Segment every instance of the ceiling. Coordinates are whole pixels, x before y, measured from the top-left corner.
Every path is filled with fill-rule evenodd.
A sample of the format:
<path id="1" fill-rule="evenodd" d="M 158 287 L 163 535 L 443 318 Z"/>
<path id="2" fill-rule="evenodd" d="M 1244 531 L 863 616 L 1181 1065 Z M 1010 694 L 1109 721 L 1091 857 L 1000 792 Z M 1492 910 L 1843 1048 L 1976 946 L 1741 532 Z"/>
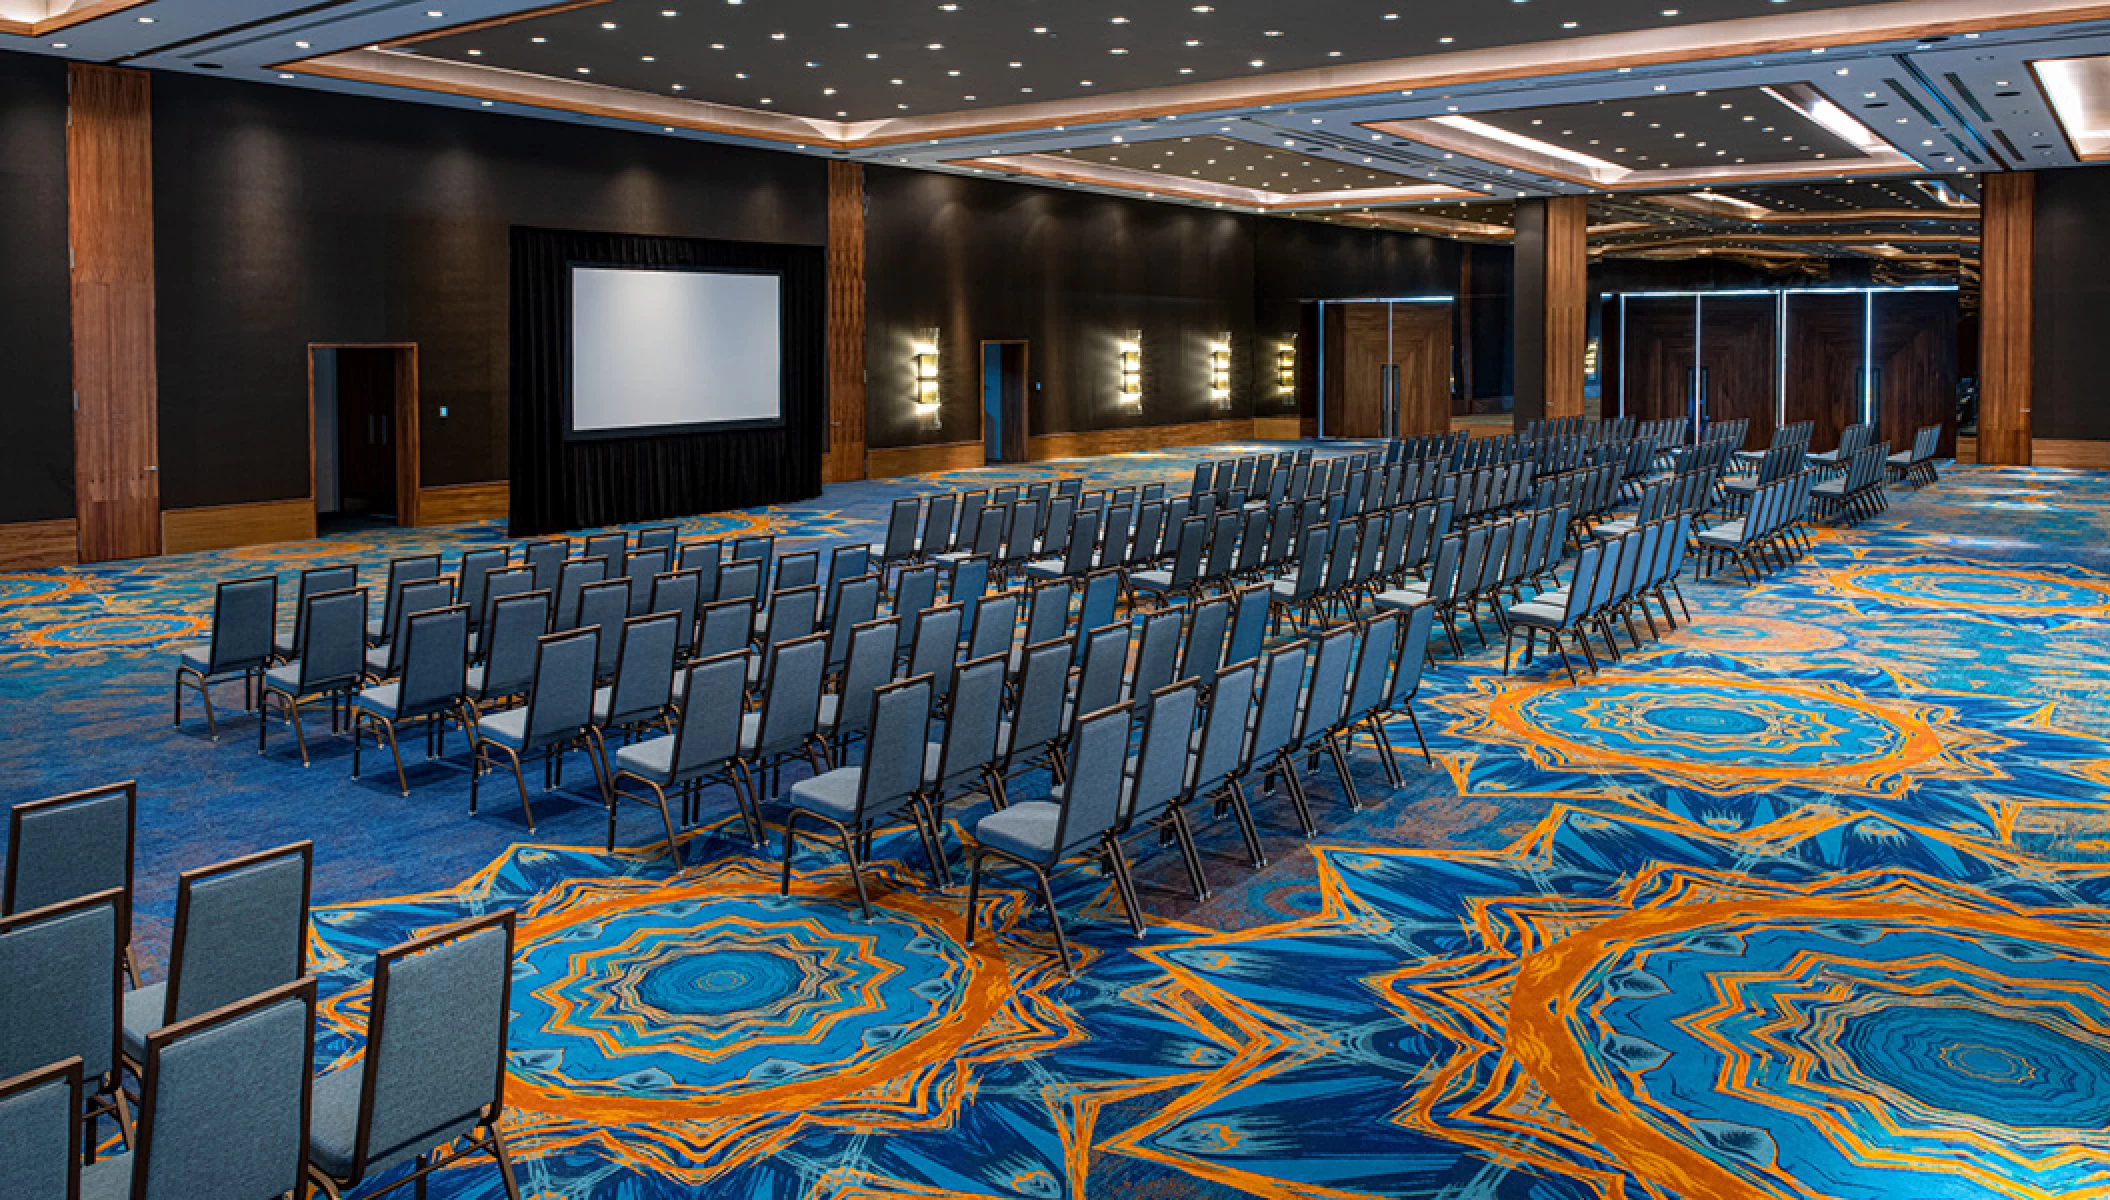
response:
<path id="1" fill-rule="evenodd" d="M 2066 167 L 2110 157 L 2110 22 L 2090 0 L 1520 0 L 1430 6 L 1386 0 L 890 0 L 587 0 L 536 6 L 517 0 L 0 0 L 0 48 L 611 127 L 1256 212 L 1274 212 L 1494 241 L 1509 237 L 1505 203 L 1533 195 L 1592 194 L 1593 253 L 1834 253 L 1951 270 L 1973 250 L 1975 177 L 1987 171 Z"/>

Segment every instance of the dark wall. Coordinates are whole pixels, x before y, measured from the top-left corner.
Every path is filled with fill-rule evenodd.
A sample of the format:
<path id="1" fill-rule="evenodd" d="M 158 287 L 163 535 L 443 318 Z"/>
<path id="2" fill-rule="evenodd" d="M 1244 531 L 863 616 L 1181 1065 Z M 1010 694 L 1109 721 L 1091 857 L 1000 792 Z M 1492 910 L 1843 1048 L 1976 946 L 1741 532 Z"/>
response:
<path id="1" fill-rule="evenodd" d="M 2034 295 L 2034 386 L 2031 421 L 2033 436 L 2049 439 L 2110 439 L 2110 398 L 2106 398 L 2103 381 L 2110 376 L 2110 340 L 2102 333 L 2110 321 L 2110 231 L 2103 218 L 2110 209 L 2110 166 L 2037 172 Z"/>
<path id="2" fill-rule="evenodd" d="M 158 328 L 163 502 L 169 508 L 308 495 L 306 346 L 313 342 L 416 341 L 420 347 L 423 480 L 426 487 L 507 477 L 509 230 L 513 225 L 813 245 L 825 244 L 825 167 L 819 159 L 519 118 L 158 73 L 153 77 Z"/>
<path id="3" fill-rule="evenodd" d="M 867 254 L 868 440 L 875 447 L 894 447 L 974 440 L 980 436 L 979 342 L 1025 339 L 1029 344 L 1028 430 L 1031 435 L 1201 421 L 1251 413 L 1246 399 L 1253 325 L 1253 248 L 1247 221 L 1237 215 L 960 176 L 868 167 Z M 938 330 L 942 403 L 936 428 L 914 415 L 913 343 Z M 1143 402 L 1135 409 L 1119 401 L 1118 343 L 1130 330 L 1142 333 Z M 1232 336 L 1234 409 L 1220 410 L 1209 399 L 1209 345 L 1227 332 Z"/>
<path id="4" fill-rule="evenodd" d="M 1299 300 L 1450 292 L 1457 286 L 1457 246 L 1433 239 L 1120 198 L 976 178 L 869 167 L 867 181 L 868 437 L 877 448 L 968 441 L 980 436 L 979 342 L 1023 339 L 1030 343 L 1029 428 L 1034 435 L 1296 412 L 1295 389 L 1278 385 L 1278 351 L 1297 333 Z M 933 328 L 940 336 L 941 407 L 935 428 L 915 416 L 912 346 Z M 1142 332 L 1144 400 L 1139 412 L 1118 403 L 1117 343 L 1131 329 Z M 1227 332 L 1233 340 L 1232 406 L 1221 410 L 1209 400 L 1209 344 Z"/>
<path id="5" fill-rule="evenodd" d="M 66 70 L 62 60 L 0 53 L 0 364 L 0 412 L 5 412 L 5 437 L 0 437 L 0 523 L 67 518 L 74 514 L 66 168 Z"/>

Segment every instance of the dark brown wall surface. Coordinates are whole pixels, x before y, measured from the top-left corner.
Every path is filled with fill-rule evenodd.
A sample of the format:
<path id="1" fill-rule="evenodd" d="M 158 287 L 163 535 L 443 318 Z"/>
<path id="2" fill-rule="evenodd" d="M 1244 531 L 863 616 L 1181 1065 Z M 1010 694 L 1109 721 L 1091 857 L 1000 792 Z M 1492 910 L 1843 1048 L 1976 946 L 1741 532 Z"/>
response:
<path id="1" fill-rule="evenodd" d="M 5 363 L 4 405 L 7 436 L 0 439 L 0 523 L 63 519 L 74 515 L 69 292 L 67 247 L 66 70 L 63 60 L 26 55 L 0 54 L 0 361 Z"/>

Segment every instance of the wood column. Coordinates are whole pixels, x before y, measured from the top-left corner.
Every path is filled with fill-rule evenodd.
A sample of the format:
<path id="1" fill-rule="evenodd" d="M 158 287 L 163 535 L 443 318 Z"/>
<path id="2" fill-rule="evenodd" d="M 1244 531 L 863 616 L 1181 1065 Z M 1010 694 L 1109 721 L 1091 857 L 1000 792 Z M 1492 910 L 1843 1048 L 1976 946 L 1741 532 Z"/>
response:
<path id="1" fill-rule="evenodd" d="M 150 94 L 147 72 L 76 63 L 68 65 L 68 215 L 72 268 L 70 292 L 79 558 L 90 562 L 160 553 Z"/>
<path id="2" fill-rule="evenodd" d="M 828 198 L 827 295 L 828 386 L 829 428 L 823 467 L 824 483 L 866 478 L 865 195 L 862 164 L 831 160 L 827 165 Z"/>
<path id="3" fill-rule="evenodd" d="M 2033 318 L 2034 175 L 2027 172 L 2006 172 L 1981 175 L 1982 265 L 1980 332 L 1978 462 L 2028 466 L 2032 461 L 2031 409 L 2033 385 L 2032 354 Z"/>
<path id="4" fill-rule="evenodd" d="M 1587 198 L 1580 195 L 1521 200 L 1516 206 L 1514 290 L 1515 403 L 1514 420 L 1520 429 L 1534 419 L 1583 415 L 1587 326 Z"/>

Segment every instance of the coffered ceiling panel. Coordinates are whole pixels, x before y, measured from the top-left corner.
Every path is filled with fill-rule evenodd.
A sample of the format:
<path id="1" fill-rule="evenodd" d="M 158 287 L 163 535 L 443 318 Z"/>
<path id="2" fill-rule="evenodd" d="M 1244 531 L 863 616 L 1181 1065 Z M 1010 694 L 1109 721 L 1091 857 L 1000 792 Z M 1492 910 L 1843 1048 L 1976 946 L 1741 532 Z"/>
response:
<path id="1" fill-rule="evenodd" d="M 1221 136 L 1204 135 L 1135 144 L 1122 143 L 1060 150 L 1059 155 L 1079 161 L 1122 166 L 1294 195 L 1312 192 L 1330 193 L 1416 186 L 1426 181 L 1363 166 L 1310 157 L 1286 147 L 1273 147 Z"/>
<path id="2" fill-rule="evenodd" d="M 1769 88 L 1738 88 L 1600 101 L 1588 104 L 1476 114 L 1475 120 L 1515 135 L 1632 169 L 1688 169 L 1749 162 L 1813 162 L 1860 157 L 1858 147 L 1821 125 Z"/>

